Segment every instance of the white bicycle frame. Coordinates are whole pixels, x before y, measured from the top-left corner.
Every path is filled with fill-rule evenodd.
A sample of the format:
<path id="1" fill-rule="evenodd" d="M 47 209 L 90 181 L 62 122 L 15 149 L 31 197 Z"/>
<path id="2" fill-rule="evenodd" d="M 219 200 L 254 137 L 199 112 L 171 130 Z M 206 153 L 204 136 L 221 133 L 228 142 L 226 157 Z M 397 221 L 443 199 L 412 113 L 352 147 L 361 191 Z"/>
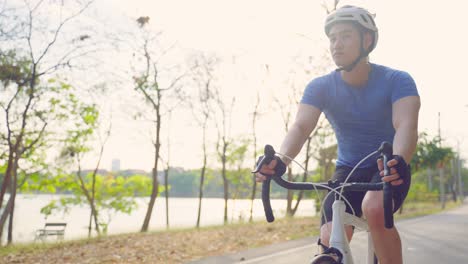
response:
<path id="1" fill-rule="evenodd" d="M 342 264 L 354 264 L 353 258 L 345 230 L 345 225 L 353 225 L 356 229 L 366 231 L 368 234 L 368 247 L 367 264 L 374 264 L 374 248 L 368 225 L 366 220 L 362 219 L 350 214 L 345 211 L 346 206 L 343 200 L 335 200 L 332 206 L 333 217 L 331 234 L 330 237 L 330 247 L 333 247 L 337 249 L 342 253 L 343 257 Z"/>

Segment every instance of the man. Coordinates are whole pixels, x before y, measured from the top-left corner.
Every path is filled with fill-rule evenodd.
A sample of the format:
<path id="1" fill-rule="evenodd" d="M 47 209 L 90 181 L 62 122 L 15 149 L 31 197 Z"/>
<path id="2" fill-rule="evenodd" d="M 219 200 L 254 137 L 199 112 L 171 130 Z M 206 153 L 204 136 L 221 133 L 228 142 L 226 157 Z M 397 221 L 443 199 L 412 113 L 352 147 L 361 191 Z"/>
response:
<path id="1" fill-rule="evenodd" d="M 420 99 L 414 82 L 408 73 L 368 62 L 368 54 L 377 46 L 378 32 L 373 15 L 363 8 L 352 6 L 345 6 L 328 15 L 324 28 L 330 42 L 330 51 L 338 70 L 313 80 L 306 88 L 299 106 L 295 122 L 288 132 L 280 148 L 281 153 L 293 158 L 299 153 L 305 141 L 314 129 L 321 114 L 323 112 L 333 128 L 338 142 L 338 156 L 333 180 L 344 181 L 351 170 L 361 159 L 379 148 L 382 141 L 392 142 L 395 157 L 389 161 L 390 175 L 383 177 L 382 161 L 376 157 L 363 162 L 353 174 L 348 182 L 391 182 L 394 187 L 394 211 L 398 210 L 406 196 L 410 185 L 410 174 L 408 165 L 416 148 L 417 138 L 418 114 L 420 106 Z M 358 216 L 364 215 L 368 222 L 376 254 L 381 264 L 395 264 L 402 263 L 401 241 L 396 228 L 388 229 L 384 228 L 383 199 L 383 191 L 368 191 L 367 193 L 355 192 L 345 193 L 345 197 L 349 200 Z M 337 260 L 337 256 L 326 251 L 329 244 L 332 216 L 331 206 L 334 198 L 332 194 L 324 203 L 324 212 L 319 243 L 325 252 L 319 253 L 311 263 L 327 260 L 333 263 Z M 269 175 L 278 174 L 282 175 L 289 160 L 279 158 L 262 167 L 256 175 L 257 181 L 262 182 Z M 351 239 L 353 231 L 352 226 L 346 226 L 347 237 Z"/>

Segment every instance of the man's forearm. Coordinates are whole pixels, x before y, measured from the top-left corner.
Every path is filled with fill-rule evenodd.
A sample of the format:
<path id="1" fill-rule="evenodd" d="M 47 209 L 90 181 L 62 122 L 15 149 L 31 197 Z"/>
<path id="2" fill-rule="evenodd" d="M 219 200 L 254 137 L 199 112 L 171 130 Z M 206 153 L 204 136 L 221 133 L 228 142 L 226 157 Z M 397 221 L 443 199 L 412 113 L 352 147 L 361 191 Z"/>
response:
<path id="1" fill-rule="evenodd" d="M 393 146 L 393 150 L 394 154 L 399 155 L 403 157 L 407 163 L 409 163 L 415 151 L 418 138 L 418 116 L 420 105 L 420 98 L 417 96 L 409 96 L 399 100 L 394 103 L 393 108 L 393 122 L 396 132 L 394 138 Z"/>
<path id="2" fill-rule="evenodd" d="M 399 128 L 398 128 L 394 137 L 393 147 L 393 151 L 395 155 L 399 155 L 403 157 L 408 164 L 409 164 L 415 151 L 417 143 L 418 137 L 417 127 L 410 125 L 403 125 Z"/>
<path id="3" fill-rule="evenodd" d="M 295 124 L 289 130 L 282 144 L 280 149 L 280 153 L 285 155 L 291 158 L 295 158 L 301 150 L 303 145 L 307 139 L 311 132 L 305 131 Z M 283 162 L 288 165 L 291 161 L 289 158 L 286 158 L 282 157 Z"/>

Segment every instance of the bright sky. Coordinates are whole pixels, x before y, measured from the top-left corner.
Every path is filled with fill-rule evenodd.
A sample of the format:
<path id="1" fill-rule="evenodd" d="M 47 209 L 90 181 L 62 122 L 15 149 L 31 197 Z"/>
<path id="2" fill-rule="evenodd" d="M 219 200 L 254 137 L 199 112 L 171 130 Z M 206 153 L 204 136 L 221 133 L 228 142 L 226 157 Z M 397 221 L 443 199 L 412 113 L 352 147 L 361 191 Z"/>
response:
<path id="1" fill-rule="evenodd" d="M 230 63 L 224 66 L 225 72 L 223 88 L 227 94 L 237 94 L 238 109 L 233 121 L 234 133 L 251 133 L 250 121 L 255 89 L 268 89 L 272 94 L 292 88 L 286 84 L 291 70 L 299 70 L 292 58 L 296 56 L 319 56 L 326 51 L 328 44 L 323 31 L 325 12 L 321 6 L 322 1 L 308 0 L 281 1 L 251 0 L 226 1 L 222 0 L 174 0 L 170 1 L 156 0 L 103 0 L 101 10 L 117 15 L 124 13 L 130 17 L 149 16 L 155 29 L 163 30 L 165 37 L 172 40 L 187 51 L 194 50 L 215 52 L 224 58 L 235 58 L 235 64 Z M 468 2 L 463 0 L 429 1 L 381 0 L 343 1 L 339 4 L 354 4 L 362 6 L 377 14 L 376 20 L 379 30 L 379 41 L 376 49 L 371 55 L 371 61 L 409 72 L 416 81 L 422 101 L 420 116 L 420 131 L 426 131 L 433 135 L 437 134 L 437 115 L 441 113 L 441 134 L 454 147 L 459 141 L 463 157 L 468 157 L 468 126 L 463 122 L 468 114 L 468 95 L 464 66 L 468 60 L 466 29 L 466 13 Z M 122 168 L 138 168 L 150 170 L 152 163 L 152 148 L 146 129 L 130 124 L 116 124 L 118 129 L 107 146 L 103 162 L 104 167 L 109 168 L 112 158 L 121 158 Z M 178 123 L 171 125 L 172 151 L 171 158 L 176 166 L 199 167 L 201 130 L 190 124 L 190 118 L 186 114 Z M 265 115 L 258 130 L 259 144 L 271 143 L 278 148 L 284 135 L 280 114 L 276 112 Z M 264 69 L 265 63 L 270 66 L 269 74 Z M 271 100 L 271 96 L 266 96 L 264 100 Z"/>

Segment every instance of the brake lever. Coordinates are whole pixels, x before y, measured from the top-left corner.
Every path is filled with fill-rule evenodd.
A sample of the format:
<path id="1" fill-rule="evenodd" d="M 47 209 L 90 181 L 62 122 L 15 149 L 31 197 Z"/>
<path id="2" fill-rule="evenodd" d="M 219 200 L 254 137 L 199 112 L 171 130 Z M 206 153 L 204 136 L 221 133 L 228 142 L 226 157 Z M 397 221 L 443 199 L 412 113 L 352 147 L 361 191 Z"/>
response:
<path id="1" fill-rule="evenodd" d="M 264 155 L 262 159 L 258 162 L 255 170 L 250 173 L 258 173 L 263 165 L 265 164 L 269 164 L 274 158 L 276 153 L 274 149 L 271 145 L 265 145 L 264 151 Z M 273 175 L 269 175 L 267 176 L 271 176 Z"/>

